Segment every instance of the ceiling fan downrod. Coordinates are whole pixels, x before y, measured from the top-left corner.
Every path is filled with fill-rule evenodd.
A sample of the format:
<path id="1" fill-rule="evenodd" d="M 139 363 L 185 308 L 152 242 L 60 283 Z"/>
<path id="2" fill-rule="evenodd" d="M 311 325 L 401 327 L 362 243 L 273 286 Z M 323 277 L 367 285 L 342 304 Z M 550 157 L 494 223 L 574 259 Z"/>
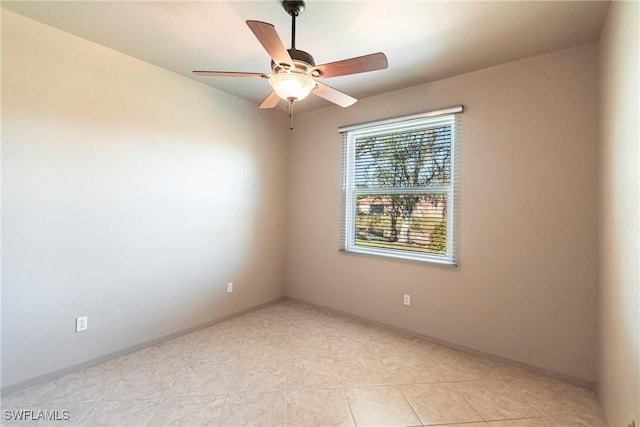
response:
<path id="1" fill-rule="evenodd" d="M 295 39 L 296 41 L 296 19 L 303 10 L 305 6 L 305 2 L 301 0 L 299 1 L 290 1 L 282 0 L 282 6 L 286 12 L 292 17 L 291 32 L 291 48 L 288 50 L 291 56 L 295 59 L 301 59 L 305 60 L 313 65 L 315 65 L 312 57 L 305 52 L 299 51 L 296 48 Z M 288 110 L 290 122 L 289 128 L 291 132 L 295 129 L 294 124 L 294 104 L 297 99 L 295 98 L 288 98 Z M 303 57 L 299 58 L 303 53 Z"/>
<path id="2" fill-rule="evenodd" d="M 296 21 L 297 13 L 293 13 L 291 14 L 292 20 L 292 28 L 291 45 L 291 49 L 294 50 L 296 49 L 295 45 L 296 27 Z"/>
<path id="3" fill-rule="evenodd" d="M 296 18 L 304 9 L 305 5 L 304 1 L 282 1 L 282 5 L 285 10 L 292 18 L 292 27 L 291 34 L 292 32 L 291 41 L 291 49 L 296 50 L 295 44 L 296 26 Z"/>

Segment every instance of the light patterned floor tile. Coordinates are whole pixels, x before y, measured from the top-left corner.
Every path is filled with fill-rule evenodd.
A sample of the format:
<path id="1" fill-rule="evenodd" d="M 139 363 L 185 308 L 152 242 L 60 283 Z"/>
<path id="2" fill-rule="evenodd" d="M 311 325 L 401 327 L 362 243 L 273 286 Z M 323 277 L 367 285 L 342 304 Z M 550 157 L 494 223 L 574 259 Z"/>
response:
<path id="1" fill-rule="evenodd" d="M 160 344 L 149 349 L 136 361 L 136 365 L 150 368 L 157 367 L 168 367 L 179 368 L 189 361 L 193 353 L 193 348 L 190 346 L 183 348 L 178 344 Z"/>
<path id="2" fill-rule="evenodd" d="M 61 378 L 52 380 L 23 389 L 7 395 L 3 395 L 0 401 L 2 408 L 12 408 L 18 406 L 25 406 L 33 403 L 43 395 L 49 391 L 59 382 Z"/>
<path id="3" fill-rule="evenodd" d="M 482 416 L 485 421 L 519 418 L 526 418 L 539 417 L 542 415 L 538 411 L 531 406 L 528 400 L 517 394 L 513 393 L 513 388 L 508 384 L 500 380 L 482 381 L 464 382 L 452 383 L 455 390 L 462 395 L 467 402 Z"/>
<path id="4" fill-rule="evenodd" d="M 275 341 L 263 340 L 256 338 L 251 340 L 245 340 L 239 352 L 239 358 L 243 359 L 258 358 L 263 358 L 271 360 L 276 360 L 283 359 L 289 356 L 289 352 L 285 339 Z"/>
<path id="5" fill-rule="evenodd" d="M 366 387 L 348 388 L 345 392 L 357 427 L 373 426 L 385 426 L 389 427 L 396 426 L 412 426 L 421 425 L 420 421 L 411 407 L 399 389 L 395 386 L 379 386 L 375 387 Z"/>
<path id="6" fill-rule="evenodd" d="M 287 386 L 289 389 L 310 388 L 334 388 L 340 386 L 340 380 L 335 367 L 335 361 L 330 358 L 325 358 L 317 356 L 310 357 L 294 357 L 290 359 L 289 365 L 286 370 Z"/>
<path id="7" fill-rule="evenodd" d="M 79 425 L 83 427 L 120 426 L 136 427 L 141 426 L 146 426 L 153 415 L 160 402 L 159 400 L 128 400 L 130 401 L 102 402 L 96 404 L 88 415 L 81 420 Z"/>
<path id="8" fill-rule="evenodd" d="M 339 358 L 351 358 L 372 356 L 376 356 L 372 351 L 370 340 L 366 337 L 359 336 L 357 333 L 353 333 L 349 335 L 328 336 L 327 339 L 330 350 L 332 354 Z"/>
<path id="9" fill-rule="evenodd" d="M 93 367 L 69 374 L 64 377 L 49 391 L 37 399 L 37 403 L 64 402 L 97 402 L 118 382 L 122 375 L 123 371 L 119 369 L 108 369 L 101 365 Z"/>
<path id="10" fill-rule="evenodd" d="M 393 374 L 385 366 L 379 358 L 371 357 L 367 358 L 342 358 L 336 359 L 336 369 L 342 385 L 347 387 L 378 385 L 395 385 L 395 380 Z"/>
<path id="11" fill-rule="evenodd" d="M 158 407 L 149 424 L 151 426 L 190 426 L 194 427 L 203 426 L 217 426 L 226 396 L 204 396 L 206 397 L 170 398 L 165 399 Z"/>
<path id="12" fill-rule="evenodd" d="M 103 363 L 99 366 L 105 369 L 118 371 L 124 373 L 130 369 L 136 366 L 142 355 L 148 351 L 148 349 L 143 349 L 116 358 L 109 361 Z"/>
<path id="13" fill-rule="evenodd" d="M 549 421 L 543 418 L 528 418 L 524 419 L 515 419 L 507 420 L 489 421 L 488 423 L 489 427 L 542 427 L 551 425 Z"/>
<path id="14" fill-rule="evenodd" d="M 285 392 L 279 391 L 280 392 L 256 393 L 252 392 L 242 393 L 234 393 L 227 396 L 218 426 L 223 427 L 260 426 L 284 426 L 287 424 L 286 419 L 286 407 Z"/>
<path id="15" fill-rule="evenodd" d="M 528 380 L 505 380 L 512 388 L 514 393 L 529 401 L 532 407 L 536 408 L 541 414 L 546 416 L 561 415 L 579 415 L 585 413 L 591 414 L 599 412 L 594 391 L 549 378 L 539 377 L 538 379 Z"/>
<path id="16" fill-rule="evenodd" d="M 437 369 L 444 377 L 447 381 L 469 381 L 478 380 L 501 379 L 501 374 L 496 368 L 495 363 L 484 358 L 474 355 L 451 349 L 442 349 L 439 356 L 434 358 L 433 363 Z"/>
<path id="17" fill-rule="evenodd" d="M 433 383 L 429 384 L 422 384 L 404 385 L 398 386 L 418 416 L 423 425 L 431 425 L 483 421 L 479 414 L 475 411 L 455 389 L 446 383 Z"/>
<path id="18" fill-rule="evenodd" d="M 444 381 L 444 377 L 442 376 L 434 365 L 430 363 L 425 355 L 418 353 L 406 353 L 403 355 L 389 355 L 378 358 L 390 373 L 393 379 L 396 384 L 410 384 L 417 383 L 440 382 Z"/>
<path id="19" fill-rule="evenodd" d="M 328 312 L 293 301 L 283 301 L 229 320 L 31 388 L 2 397 L 2 408 L 29 411 L 63 409 L 71 411 L 71 419 L 60 421 L 55 425 L 74 425 L 81 419 L 81 425 L 219 425 L 298 426 L 431 425 L 465 427 L 554 427 L 581 426 L 602 427 L 602 417 L 593 391 L 535 373 Z M 6 425 L 17 424 L 10 420 L 3 420 Z"/>
<path id="20" fill-rule="evenodd" d="M 204 344 L 201 342 L 197 350 L 193 353 L 191 355 L 187 364 L 195 364 L 203 362 L 225 364 L 233 364 L 239 359 L 240 349 L 240 345 L 233 345 L 231 346 L 223 344 L 219 344 L 208 342 Z"/>
<path id="21" fill-rule="evenodd" d="M 283 390 L 287 389 L 287 383 L 286 370 L 281 368 L 275 369 L 266 369 L 262 368 L 243 371 L 236 371 L 230 386 L 230 392 L 235 393 L 240 393 L 253 391 L 256 392 L 267 392 Z"/>
<path id="22" fill-rule="evenodd" d="M 596 409 L 597 410 L 584 409 L 579 412 L 574 409 L 560 412 L 544 418 L 549 422 L 548 424 L 557 427 L 603 427 L 604 425 L 600 411 Z"/>
<path id="23" fill-rule="evenodd" d="M 140 367 L 132 369 L 125 374 L 102 399 L 104 401 L 125 401 L 145 399 L 162 399 L 171 387 L 179 374 L 179 370 L 173 367 L 159 368 Z"/>
<path id="24" fill-rule="evenodd" d="M 287 349 L 292 355 L 301 357 L 310 356 L 329 358 L 335 357 L 335 353 L 333 351 L 324 335 L 325 334 L 317 335 L 289 334 L 288 333 L 286 341 Z"/>
<path id="25" fill-rule="evenodd" d="M 190 364 L 183 368 L 171 386 L 167 396 L 173 398 L 195 396 L 222 395 L 229 391 L 233 378 L 234 364 L 217 364 L 201 362 L 203 363 Z"/>
<path id="26" fill-rule="evenodd" d="M 287 395 L 287 417 L 289 426 L 310 427 L 314 426 L 339 427 L 346 426 L 344 427 L 354 426 L 354 424 L 349 407 L 342 389 L 337 388 L 333 389 L 310 389 L 289 391 Z"/>

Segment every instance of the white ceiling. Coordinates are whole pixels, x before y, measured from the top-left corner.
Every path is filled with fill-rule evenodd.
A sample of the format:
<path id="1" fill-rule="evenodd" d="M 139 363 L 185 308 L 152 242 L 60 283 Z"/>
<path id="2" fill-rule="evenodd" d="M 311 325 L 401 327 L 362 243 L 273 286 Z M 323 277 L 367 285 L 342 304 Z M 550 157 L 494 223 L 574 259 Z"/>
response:
<path id="1" fill-rule="evenodd" d="M 362 1 L 330 1 L 308 0 L 304 11 L 297 20 L 296 47 L 312 54 L 318 64 L 381 51 L 388 56 L 389 68 L 385 70 L 328 79 L 324 82 L 357 98 L 362 98 L 516 60 L 598 40 L 609 2 L 591 1 Z M 286 47 L 290 45 L 291 19 L 276 0 L 262 1 L 2 1 L 2 7 L 204 83 L 259 104 L 271 92 L 267 81 L 257 79 L 210 77 L 194 77 L 190 71 L 197 69 L 229 71 L 270 72 L 270 59 L 245 23 L 249 19 L 273 23 Z M 297 104 L 298 113 L 333 105 L 317 97 L 310 97 Z"/>

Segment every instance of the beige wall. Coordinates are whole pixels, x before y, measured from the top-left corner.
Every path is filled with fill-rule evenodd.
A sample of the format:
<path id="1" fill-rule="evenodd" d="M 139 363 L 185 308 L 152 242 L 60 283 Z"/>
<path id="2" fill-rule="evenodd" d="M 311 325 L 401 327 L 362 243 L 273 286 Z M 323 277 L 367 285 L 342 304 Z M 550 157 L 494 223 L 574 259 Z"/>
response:
<path id="1" fill-rule="evenodd" d="M 255 105 L 154 66 L 3 10 L 2 15 L 2 386 L 8 387 L 282 297 L 284 265 L 283 221 L 287 127 L 287 116 L 273 112 L 259 112 Z M 74 318 L 88 314 L 88 332 L 74 334 Z M 235 281 L 235 293 L 226 294 L 226 281 Z"/>
<path id="2" fill-rule="evenodd" d="M 599 395 L 610 426 L 624 426 L 632 416 L 637 427 L 640 423 L 640 297 L 639 286 L 640 244 L 638 227 L 640 215 L 639 202 L 640 170 L 639 145 L 639 108 L 640 14 L 638 2 L 613 2 L 610 7 L 600 43 L 600 163 L 599 268 L 598 295 L 599 310 L 598 375 Z"/>
<path id="3" fill-rule="evenodd" d="M 597 153 L 597 46 L 589 45 L 515 62 L 359 101 L 349 109 L 333 107 L 300 116 L 289 149 L 287 295 L 463 346 L 587 381 L 595 380 Z M 466 109 L 461 121 L 461 212 L 459 224 L 459 268 L 454 268 L 339 253 L 341 166 L 341 137 L 336 130 L 339 126 L 437 109 L 463 103 Z M 411 307 L 402 306 L 402 294 L 412 294 Z"/>

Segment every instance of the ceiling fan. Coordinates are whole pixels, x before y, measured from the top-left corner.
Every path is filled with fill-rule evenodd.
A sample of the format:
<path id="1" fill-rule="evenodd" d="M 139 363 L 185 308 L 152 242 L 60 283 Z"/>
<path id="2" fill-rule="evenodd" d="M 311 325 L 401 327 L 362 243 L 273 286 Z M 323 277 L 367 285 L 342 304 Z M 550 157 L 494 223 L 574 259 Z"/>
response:
<path id="1" fill-rule="evenodd" d="M 262 109 L 275 108 L 281 99 L 287 101 L 289 106 L 289 113 L 292 122 L 290 127 L 293 131 L 293 103 L 305 98 L 311 93 L 343 107 L 348 107 L 358 100 L 317 80 L 384 69 L 388 68 L 388 62 L 386 56 L 380 52 L 324 64 L 316 65 L 313 57 L 307 52 L 296 49 L 295 43 L 296 25 L 296 19 L 304 9 L 305 1 L 282 1 L 282 6 L 292 19 L 291 49 L 286 49 L 272 24 L 250 20 L 245 22 L 272 59 L 271 64 L 272 73 L 234 72 L 195 70 L 193 74 L 203 76 L 259 78 L 268 79 L 273 90 L 258 108 Z"/>

